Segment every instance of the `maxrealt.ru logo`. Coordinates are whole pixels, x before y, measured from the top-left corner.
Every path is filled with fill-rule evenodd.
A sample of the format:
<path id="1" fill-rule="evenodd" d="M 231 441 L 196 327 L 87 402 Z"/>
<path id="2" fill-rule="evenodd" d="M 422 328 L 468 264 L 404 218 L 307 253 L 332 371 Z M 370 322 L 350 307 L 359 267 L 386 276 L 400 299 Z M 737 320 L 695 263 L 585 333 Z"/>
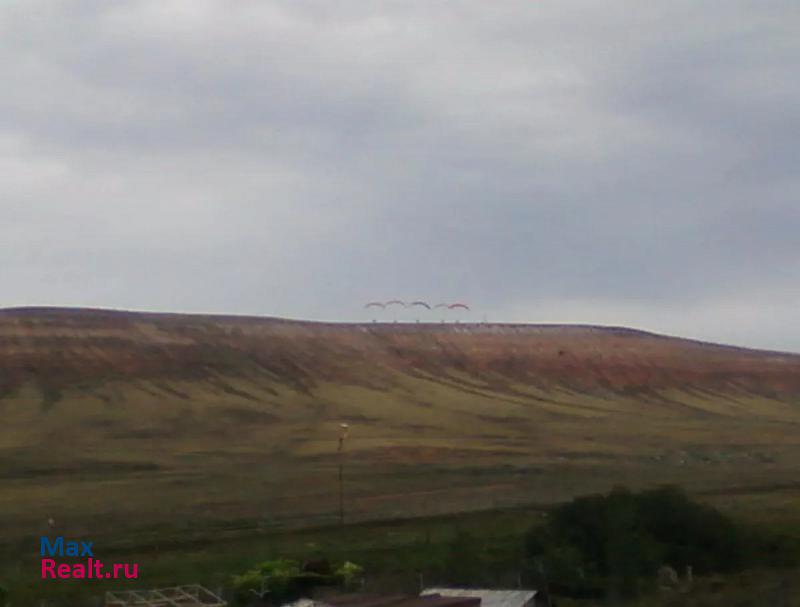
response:
<path id="1" fill-rule="evenodd" d="M 94 556 L 93 542 L 78 540 L 66 540 L 60 536 L 52 540 L 48 537 L 42 536 L 40 540 L 41 570 L 41 579 L 136 579 L 138 575 L 138 563 L 111 563 L 105 564 Z M 61 562 L 53 557 L 75 559 L 83 559 L 80 561 Z"/>

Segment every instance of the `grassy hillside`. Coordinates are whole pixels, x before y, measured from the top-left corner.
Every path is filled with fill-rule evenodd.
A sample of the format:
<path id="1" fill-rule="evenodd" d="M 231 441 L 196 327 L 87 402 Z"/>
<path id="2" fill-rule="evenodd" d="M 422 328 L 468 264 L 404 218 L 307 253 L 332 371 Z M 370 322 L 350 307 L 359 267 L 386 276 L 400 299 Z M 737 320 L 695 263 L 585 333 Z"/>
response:
<path id="1" fill-rule="evenodd" d="M 636 487 L 674 481 L 730 504 L 768 512 L 796 507 L 799 490 L 800 356 L 719 346 L 616 328 L 520 325 L 328 324 L 257 318 L 144 314 L 89 310 L 23 309 L 0 311 L 0 511 L 6 513 L 6 539 L 41 532 L 50 516 L 63 532 L 97 536 L 127 532 L 157 536 L 165 529 L 264 527 L 333 521 L 337 507 L 336 448 L 339 422 L 352 425 L 345 449 L 347 520 L 419 515 L 554 501 L 623 483 Z"/>

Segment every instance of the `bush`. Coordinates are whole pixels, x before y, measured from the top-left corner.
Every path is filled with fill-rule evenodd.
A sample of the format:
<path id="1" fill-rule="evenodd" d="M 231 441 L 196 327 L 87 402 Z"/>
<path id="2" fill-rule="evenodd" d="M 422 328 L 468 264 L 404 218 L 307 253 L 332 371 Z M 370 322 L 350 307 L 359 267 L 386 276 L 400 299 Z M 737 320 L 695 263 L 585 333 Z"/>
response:
<path id="1" fill-rule="evenodd" d="M 277 604 L 287 603 L 309 594 L 314 587 L 338 584 L 347 589 L 355 589 L 363 573 L 363 569 L 354 563 L 346 562 L 333 573 L 326 574 L 308 570 L 304 571 L 299 562 L 291 559 L 275 559 L 260 563 L 243 574 L 235 576 L 232 580 L 237 599 L 240 604 L 245 604 L 251 600 L 255 594 L 260 595 L 267 593 L 272 601 Z"/>
<path id="2" fill-rule="evenodd" d="M 634 494 L 625 489 L 616 489 L 607 495 L 596 495 L 578 498 L 554 509 L 547 525 L 530 531 L 525 538 L 526 552 L 559 588 L 567 588 L 578 595 L 605 582 L 609 593 L 619 595 L 636 595 L 643 578 L 653 578 L 660 565 L 667 563 L 681 570 L 690 565 L 699 573 L 735 571 L 741 569 L 744 562 L 744 547 L 740 532 L 732 522 L 713 508 L 693 502 L 680 490 L 669 487 Z"/>
<path id="3" fill-rule="evenodd" d="M 236 593 L 237 598 L 240 603 L 246 602 L 249 597 L 252 597 L 253 593 L 261 594 L 264 589 L 265 578 L 263 574 L 256 570 L 252 570 L 239 575 L 234 576 L 232 580 L 232 585 Z"/>
<path id="4" fill-rule="evenodd" d="M 359 586 L 362 580 L 364 571 L 363 567 L 360 566 L 349 561 L 347 561 L 336 570 L 335 575 L 343 587 L 347 590 L 354 590 Z"/>

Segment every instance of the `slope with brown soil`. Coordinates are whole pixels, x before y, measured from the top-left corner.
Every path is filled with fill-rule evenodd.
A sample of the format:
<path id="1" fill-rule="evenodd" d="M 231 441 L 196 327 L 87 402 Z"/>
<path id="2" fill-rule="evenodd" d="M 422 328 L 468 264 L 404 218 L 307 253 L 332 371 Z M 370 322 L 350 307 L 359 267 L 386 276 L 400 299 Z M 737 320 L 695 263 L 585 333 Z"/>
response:
<path id="1" fill-rule="evenodd" d="M 354 427 L 347 445 L 349 508 L 358 516 L 409 514 L 408 499 L 423 510 L 449 510 L 523 501 L 554 499 L 619 482 L 638 484 L 671 481 L 720 490 L 760 482 L 781 483 L 795 476 L 798 457 L 796 434 L 800 420 L 800 357 L 671 338 L 628 329 L 582 326 L 475 324 L 334 324 L 265 318 L 177 315 L 65 309 L 0 309 L 0 454 L 0 474 L 6 481 L 0 503 L 20 521 L 33 522 L 54 509 L 86 524 L 132 511 L 145 524 L 168 520 L 176 503 L 188 504 L 185 515 L 221 519 L 292 515 L 318 516 L 335 509 L 331 481 L 338 424 L 345 420 Z"/>
<path id="2" fill-rule="evenodd" d="M 222 373 L 240 376 L 260 375 L 270 382 L 303 389 L 322 381 L 355 382 L 386 376 L 386 372 L 446 374 L 451 370 L 470 374 L 479 381 L 496 380 L 558 386 L 599 393 L 619 391 L 625 394 L 674 387 L 715 392 L 744 392 L 782 399 L 800 396 L 800 356 L 743 349 L 667 337 L 628 329 L 569 325 L 371 324 L 330 324 L 263 318 L 165 315 L 93 310 L 42 309 L 0 309 L 0 380 L 6 393 L 32 380 L 51 389 L 111 378 L 122 380 L 200 379 Z"/>

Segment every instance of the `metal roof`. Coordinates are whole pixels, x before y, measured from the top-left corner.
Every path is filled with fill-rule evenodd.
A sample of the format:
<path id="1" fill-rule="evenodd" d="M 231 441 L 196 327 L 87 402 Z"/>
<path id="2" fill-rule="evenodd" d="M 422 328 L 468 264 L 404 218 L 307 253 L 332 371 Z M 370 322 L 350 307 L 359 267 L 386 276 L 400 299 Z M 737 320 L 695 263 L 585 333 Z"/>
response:
<path id="1" fill-rule="evenodd" d="M 525 590 L 521 589 L 515 590 L 471 589 L 464 588 L 429 588 L 422 591 L 421 596 L 435 595 L 439 595 L 443 597 L 466 597 L 479 598 L 481 601 L 481 607 L 523 607 L 533 599 L 537 595 L 537 590 Z"/>
<path id="2" fill-rule="evenodd" d="M 480 599 L 476 597 L 463 596 L 457 597 L 433 596 L 386 595 L 382 596 L 353 594 L 355 595 L 341 595 L 323 599 L 324 603 L 332 607 L 481 607 Z"/>
<path id="3" fill-rule="evenodd" d="M 439 595 L 431 596 L 395 595 L 337 594 L 323 597 L 317 600 L 301 599 L 283 607 L 482 607 L 479 597 L 461 596 L 443 596 Z"/>

